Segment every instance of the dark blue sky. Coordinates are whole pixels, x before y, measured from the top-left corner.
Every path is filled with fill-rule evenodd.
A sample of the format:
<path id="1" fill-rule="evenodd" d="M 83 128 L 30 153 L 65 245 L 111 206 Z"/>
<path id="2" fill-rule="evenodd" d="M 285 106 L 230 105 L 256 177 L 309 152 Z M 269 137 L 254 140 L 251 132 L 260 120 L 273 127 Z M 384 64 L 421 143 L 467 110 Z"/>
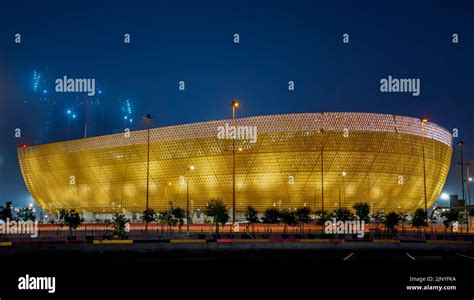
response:
<path id="1" fill-rule="evenodd" d="M 36 143 L 39 132 L 38 124 L 48 118 L 35 105 L 42 96 L 54 103 L 51 140 L 65 139 L 66 110 L 79 102 L 74 95 L 53 93 L 55 79 L 64 76 L 94 78 L 104 93 L 95 97 L 101 101 L 94 114 L 95 134 L 107 134 L 122 126 L 121 101 L 130 99 L 136 119 L 149 112 L 154 116 L 154 125 L 158 126 L 229 117 L 229 100 L 239 98 L 242 103 L 239 116 L 300 112 L 333 111 L 359 111 L 391 113 L 419 117 L 425 114 L 432 121 L 448 129 L 459 128 L 461 138 L 465 141 L 465 161 L 474 159 L 473 89 L 474 85 L 474 2 L 468 1 L 258 1 L 131 1 L 127 3 L 90 1 L 11 1 L 0 4 L 0 166 L 0 204 L 10 199 L 22 206 L 28 202 L 28 193 L 20 175 L 15 148 L 22 143 Z M 389 76 L 421 79 L 421 95 L 381 93 L 379 89 L 380 79 Z M 460 187 L 457 146 L 445 191 L 459 194 Z M 41 90 L 46 88 L 47 94 L 40 96 L 32 90 L 32 74 L 34 70 L 42 73 Z M 76 107 L 78 118 L 71 127 L 71 138 L 81 138 L 82 107 Z M 15 128 L 23 128 L 23 138 L 19 140 L 13 137 Z M 131 44 L 123 44 L 123 33 L 131 33 Z M 15 33 L 22 33 L 22 44 L 14 44 Z M 342 44 L 343 33 L 350 33 L 350 44 Z M 451 44 L 452 33 L 459 33 L 459 44 Z M 178 91 L 179 80 L 186 81 L 186 91 Z M 240 33 L 240 44 L 233 44 L 233 33 Z M 295 81 L 295 91 L 288 91 L 288 80 Z"/>

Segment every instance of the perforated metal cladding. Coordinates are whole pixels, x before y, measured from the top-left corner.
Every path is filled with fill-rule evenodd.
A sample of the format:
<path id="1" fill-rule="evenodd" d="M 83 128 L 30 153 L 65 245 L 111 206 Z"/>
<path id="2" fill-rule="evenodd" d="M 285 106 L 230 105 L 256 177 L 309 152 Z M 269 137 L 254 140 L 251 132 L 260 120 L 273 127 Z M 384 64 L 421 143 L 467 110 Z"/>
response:
<path id="1" fill-rule="evenodd" d="M 237 119 L 237 125 L 257 126 L 258 134 L 257 142 L 253 144 L 248 141 L 235 141 L 244 151 L 236 151 L 236 193 L 237 211 L 241 211 L 250 204 L 261 211 L 271 206 L 294 208 L 305 206 L 321 209 L 321 147 L 324 155 L 324 179 L 325 209 L 337 209 L 340 193 L 341 205 L 350 208 L 356 202 L 370 202 L 374 209 L 405 211 L 424 206 L 421 123 L 418 119 L 393 115 L 362 113 L 310 113 L 266 116 Z M 123 208 L 133 211 L 141 211 L 145 208 L 147 140 L 146 130 L 131 132 L 130 137 L 119 134 L 34 146 L 18 150 L 20 165 L 27 186 L 38 205 L 52 211 L 62 208 L 83 208 L 95 212 L 112 212 Z M 170 202 L 185 208 L 187 181 L 189 185 L 192 210 L 204 207 L 211 198 L 220 198 L 230 206 L 232 201 L 232 140 L 217 139 L 217 127 L 231 120 L 222 120 L 157 128 L 150 130 L 150 206 L 158 210 L 164 210 Z M 432 204 L 440 192 L 449 170 L 452 150 L 450 133 L 432 122 L 425 125 L 425 146 L 428 204 Z M 189 165 L 195 165 L 195 171 L 187 171 Z M 343 137 L 344 129 L 348 130 L 348 137 Z M 76 184 L 71 184 L 72 175 Z M 323 134 L 317 133 L 322 128 Z M 346 171 L 346 176 L 339 175 Z"/>

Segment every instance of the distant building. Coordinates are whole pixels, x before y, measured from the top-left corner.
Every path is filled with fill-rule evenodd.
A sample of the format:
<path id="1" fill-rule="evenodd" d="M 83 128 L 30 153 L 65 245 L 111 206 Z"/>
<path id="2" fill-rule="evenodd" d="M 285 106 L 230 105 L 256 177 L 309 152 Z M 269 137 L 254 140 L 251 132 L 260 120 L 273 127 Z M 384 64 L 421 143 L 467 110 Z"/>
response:
<path id="1" fill-rule="evenodd" d="M 458 195 L 456 194 L 452 194 L 454 195 L 450 195 L 450 207 L 455 208 L 464 208 L 465 206 L 465 201 L 461 199 L 458 199 Z"/>

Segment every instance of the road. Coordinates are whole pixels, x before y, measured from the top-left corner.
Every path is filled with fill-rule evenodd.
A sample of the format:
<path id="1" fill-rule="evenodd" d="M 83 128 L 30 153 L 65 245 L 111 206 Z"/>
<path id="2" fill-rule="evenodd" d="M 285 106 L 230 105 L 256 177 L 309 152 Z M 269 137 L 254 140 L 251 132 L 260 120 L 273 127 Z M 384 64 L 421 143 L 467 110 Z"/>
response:
<path id="1" fill-rule="evenodd" d="M 94 299 L 99 296 L 123 295 L 124 291 L 132 292 L 137 296 L 154 294 L 154 299 L 169 298 L 171 294 L 181 299 L 187 296 L 214 299 L 230 295 L 248 298 L 262 297 L 266 299 L 288 293 L 294 296 L 316 299 L 323 294 L 334 299 L 346 296 L 381 299 L 388 294 L 397 298 L 430 299 L 471 299 L 474 295 L 473 283 L 474 251 L 449 251 L 355 250 L 281 250 L 194 252 L 151 251 L 102 253 L 98 252 L 78 252 L 66 253 L 53 250 L 39 253 L 26 253 L 10 256 L 0 256 L 0 263 L 2 267 L 0 299 L 14 299 L 25 296 L 61 299 L 79 290 L 84 299 Z M 26 275 L 34 276 L 56 276 L 56 293 L 48 294 L 44 291 L 17 291 L 18 277 Z M 429 277 L 442 282 L 431 281 L 431 285 L 453 287 L 457 290 L 429 291 L 407 291 L 407 285 L 426 285 Z"/>

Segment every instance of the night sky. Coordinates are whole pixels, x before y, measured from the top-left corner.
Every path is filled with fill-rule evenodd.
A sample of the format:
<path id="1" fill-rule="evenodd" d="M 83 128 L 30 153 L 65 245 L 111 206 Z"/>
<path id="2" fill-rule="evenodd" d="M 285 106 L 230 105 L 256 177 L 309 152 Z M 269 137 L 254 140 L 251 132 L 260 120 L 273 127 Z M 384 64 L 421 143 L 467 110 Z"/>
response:
<path id="1" fill-rule="evenodd" d="M 242 102 L 237 116 L 247 116 L 284 113 L 334 111 L 382 112 L 418 117 L 425 115 L 432 121 L 448 129 L 458 128 L 460 137 L 465 143 L 465 162 L 474 161 L 474 67 L 474 1 L 466 1 L 175 1 L 131 1 L 127 3 L 90 1 L 9 1 L 0 5 L 0 205 L 9 200 L 22 207 L 31 201 L 19 170 L 16 148 L 21 145 L 81 138 L 84 116 L 83 95 L 54 93 L 54 80 L 65 75 L 74 78 L 95 78 L 97 87 L 103 92 L 90 98 L 90 133 L 95 136 L 124 130 L 123 102 L 129 98 L 134 129 L 144 128 L 141 117 L 149 112 L 154 116 L 153 127 L 230 117 L 230 100 L 237 97 Z M 408 93 L 380 93 L 380 79 L 390 76 L 401 78 L 420 78 L 422 95 L 415 97 Z M 451 171 L 444 192 L 460 193 L 459 149 L 455 146 Z M 70 133 L 67 137 L 68 119 L 67 110 L 72 108 L 77 119 L 70 120 Z M 126 33 L 131 34 L 131 44 L 125 44 L 122 37 Z M 344 44 L 341 37 L 345 33 L 350 34 L 350 44 Z M 42 74 L 35 89 L 33 71 Z M 459 44 L 452 44 L 452 33 L 459 33 Z M 14 138 L 15 128 L 22 129 L 22 139 Z M 21 44 L 14 44 L 15 33 L 21 33 Z M 288 91 L 289 80 L 295 81 L 295 91 Z M 185 91 L 180 91 L 177 84 L 185 80 Z M 233 42 L 235 32 L 240 35 L 240 43 Z"/>

